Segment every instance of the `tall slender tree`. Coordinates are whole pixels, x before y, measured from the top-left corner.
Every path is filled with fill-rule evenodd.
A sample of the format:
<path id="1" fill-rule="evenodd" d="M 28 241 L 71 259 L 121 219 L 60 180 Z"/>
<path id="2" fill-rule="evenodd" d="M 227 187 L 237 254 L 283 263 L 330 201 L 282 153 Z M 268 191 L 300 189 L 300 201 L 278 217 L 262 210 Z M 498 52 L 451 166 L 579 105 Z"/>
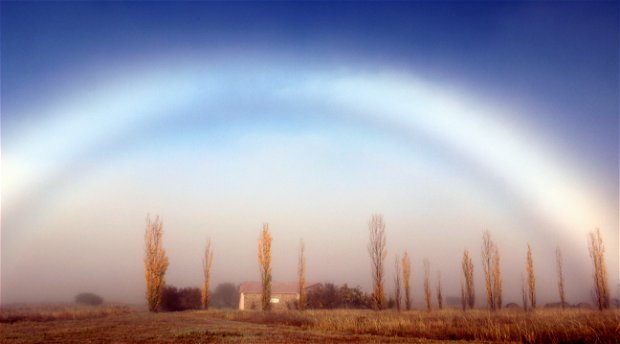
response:
<path id="1" fill-rule="evenodd" d="M 211 238 L 208 238 L 205 248 L 203 259 L 203 276 L 204 278 L 202 291 L 201 295 L 202 307 L 207 310 L 209 306 L 210 290 L 211 270 L 213 259 L 213 252 L 212 247 Z"/>
<path id="2" fill-rule="evenodd" d="M 425 301 L 428 312 L 432 310 L 432 291 L 430 285 L 430 264 L 429 260 L 425 258 L 423 261 L 424 273 L 424 289 Z"/>
<path id="3" fill-rule="evenodd" d="M 306 267 L 305 252 L 305 245 L 303 240 L 300 240 L 299 248 L 298 265 L 298 283 L 299 303 L 298 307 L 300 311 L 305 309 L 306 301 L 305 276 Z"/>
<path id="4" fill-rule="evenodd" d="M 150 216 L 146 217 L 146 227 L 144 239 L 145 240 L 144 273 L 146 285 L 146 298 L 149 310 L 152 312 L 158 312 L 165 285 L 165 274 L 169 263 L 168 258 L 162 244 L 163 228 L 163 223 L 158 215 L 155 220 L 151 220 Z"/>
<path id="5" fill-rule="evenodd" d="M 404 290 L 405 309 L 410 311 L 411 307 L 411 296 L 410 298 L 411 292 L 410 287 L 411 265 L 407 250 L 405 250 L 402 259 L 403 286 Z"/>
<path id="6" fill-rule="evenodd" d="M 373 292 L 372 296 L 373 300 L 373 307 L 375 310 L 379 310 L 383 309 L 385 303 L 384 280 L 384 262 L 387 255 L 386 240 L 385 225 L 382 214 L 373 214 L 369 223 L 369 239 L 368 250 L 371 260 L 371 266 L 373 285 Z"/>
<path id="7" fill-rule="evenodd" d="M 485 279 L 485 285 L 487 296 L 487 304 L 489 309 L 492 310 L 501 309 L 502 305 L 502 283 L 500 257 L 499 251 L 496 245 L 491 238 L 490 232 L 488 230 L 483 233 L 482 257 L 483 269 Z"/>
<path id="8" fill-rule="evenodd" d="M 558 280 L 558 290 L 562 309 L 564 309 L 566 304 L 565 293 L 565 289 L 563 269 L 563 262 L 561 250 L 559 246 L 556 249 L 556 261 Z"/>
<path id="9" fill-rule="evenodd" d="M 526 311 L 528 310 L 528 293 L 526 283 L 526 279 L 524 275 L 522 273 L 521 278 L 521 286 L 522 302 L 523 310 Z"/>
<path id="10" fill-rule="evenodd" d="M 468 307 L 473 308 L 475 304 L 474 276 L 474 268 L 472 260 L 468 250 L 466 248 L 463 253 L 462 264 L 462 268 L 464 276 L 465 284 L 464 286 L 465 288 L 464 298 Z"/>
<path id="11" fill-rule="evenodd" d="M 436 288 L 437 294 L 437 299 L 438 307 L 440 310 L 443 309 L 443 297 L 442 288 L 441 277 L 441 273 L 442 272 L 438 271 L 437 276 L 437 290 Z"/>
<path id="12" fill-rule="evenodd" d="M 482 256 L 482 263 L 485 280 L 485 285 L 487 300 L 487 305 L 490 310 L 495 310 L 495 302 L 492 273 L 494 245 L 488 230 L 483 233 Z"/>
<path id="13" fill-rule="evenodd" d="M 595 297 L 599 310 L 601 310 L 609 308 L 610 302 L 610 298 L 607 272 L 605 262 L 604 253 L 605 249 L 600 231 L 598 228 L 594 231 L 589 233 L 589 249 L 590 255 L 593 261 L 594 271 L 593 276 Z"/>
<path id="14" fill-rule="evenodd" d="M 465 289 L 463 282 L 461 282 L 461 302 L 462 310 L 465 311 L 466 311 L 468 305 L 467 303 L 467 299 Z"/>
<path id="15" fill-rule="evenodd" d="M 500 253 L 496 245 L 494 245 L 493 266 L 493 280 L 494 300 L 494 304 L 497 309 L 501 309 L 503 304 L 503 300 L 502 295 L 503 295 L 502 288 L 503 283 L 501 275 Z"/>
<path id="16" fill-rule="evenodd" d="M 396 255 L 395 258 L 395 277 L 394 281 L 395 293 L 395 305 L 398 312 L 400 312 L 401 308 L 401 276 L 400 259 L 398 255 Z"/>
<path id="17" fill-rule="evenodd" d="M 527 245 L 527 255 L 526 266 L 527 278 L 530 306 L 532 309 L 536 309 L 536 290 L 533 260 L 532 255 L 531 247 L 529 243 Z"/>
<path id="18" fill-rule="evenodd" d="M 263 228 L 260 234 L 258 242 L 258 259 L 262 285 L 261 300 L 262 310 L 267 311 L 271 310 L 271 284 L 272 280 L 271 269 L 271 249 L 272 237 L 269 231 L 269 225 L 264 222 Z"/>

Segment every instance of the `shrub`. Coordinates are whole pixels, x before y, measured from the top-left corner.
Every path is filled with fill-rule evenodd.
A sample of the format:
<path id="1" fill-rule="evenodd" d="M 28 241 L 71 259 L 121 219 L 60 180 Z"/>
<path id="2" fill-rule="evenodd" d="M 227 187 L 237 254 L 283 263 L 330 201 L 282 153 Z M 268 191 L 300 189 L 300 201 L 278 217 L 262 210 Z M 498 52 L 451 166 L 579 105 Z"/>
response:
<path id="1" fill-rule="evenodd" d="M 179 290 L 179 298 L 182 310 L 196 309 L 200 309 L 202 304 L 201 295 L 201 290 L 198 288 L 184 288 Z"/>
<path id="2" fill-rule="evenodd" d="M 200 309 L 202 304 L 201 295 L 201 290 L 198 288 L 188 288 L 178 289 L 173 286 L 166 286 L 163 291 L 161 301 L 160 308 L 164 311 L 180 311 L 192 309 Z"/>
<path id="3" fill-rule="evenodd" d="M 210 300 L 210 306 L 217 308 L 238 308 L 239 304 L 239 293 L 236 286 L 231 283 L 220 283 L 217 287 L 213 293 Z"/>
<path id="4" fill-rule="evenodd" d="M 310 288 L 308 292 L 306 306 L 311 309 L 324 309 L 347 308 L 362 309 L 372 307 L 372 296 L 365 293 L 359 287 L 353 288 L 349 287 L 346 283 L 340 287 L 337 287 L 331 283 L 319 284 Z"/>
<path id="5" fill-rule="evenodd" d="M 81 304 L 94 306 L 103 304 L 103 298 L 93 293 L 79 293 L 81 294 L 76 295 L 75 300 L 76 303 Z"/>

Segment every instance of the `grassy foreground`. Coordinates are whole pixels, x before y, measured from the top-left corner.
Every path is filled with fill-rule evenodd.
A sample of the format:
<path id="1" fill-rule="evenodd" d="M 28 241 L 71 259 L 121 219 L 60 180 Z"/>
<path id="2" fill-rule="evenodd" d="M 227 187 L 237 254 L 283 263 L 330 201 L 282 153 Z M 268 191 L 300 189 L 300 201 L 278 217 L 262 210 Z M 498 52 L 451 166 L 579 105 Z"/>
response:
<path id="1" fill-rule="evenodd" d="M 149 343 L 156 342 L 199 343 L 349 343 L 354 342 L 377 343 L 427 343 L 451 341 L 494 342 L 537 342 L 541 343 L 568 342 L 594 342 L 617 343 L 620 339 L 620 312 L 616 310 L 601 312 L 590 310 L 538 310 L 527 313 L 515 310 L 505 310 L 493 313 L 482 310 L 463 312 L 459 310 L 393 312 L 389 311 L 377 312 L 365 310 L 329 310 L 298 312 L 277 312 L 265 313 L 253 311 L 216 310 L 153 314 L 122 307 L 66 308 L 58 307 L 55 314 L 42 308 L 39 313 L 34 309 L 24 310 L 21 317 L 15 317 L 20 310 L 11 310 L 11 318 L 6 310 L 0 311 L 0 343 L 62 342 L 82 342 Z"/>

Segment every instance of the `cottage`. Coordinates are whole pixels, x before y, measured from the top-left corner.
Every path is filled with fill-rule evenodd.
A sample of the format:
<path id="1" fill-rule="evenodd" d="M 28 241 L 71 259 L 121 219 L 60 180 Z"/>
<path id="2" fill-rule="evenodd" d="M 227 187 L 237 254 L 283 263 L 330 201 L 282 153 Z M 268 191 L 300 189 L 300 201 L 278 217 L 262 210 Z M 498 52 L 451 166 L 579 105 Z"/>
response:
<path id="1" fill-rule="evenodd" d="M 273 281 L 271 287 L 271 306 L 273 310 L 296 309 L 299 298 L 298 282 L 283 282 Z M 239 309 L 242 310 L 254 309 L 259 310 L 261 309 L 261 302 L 262 286 L 260 282 L 250 281 L 241 284 L 239 288 L 240 297 L 239 300 Z M 306 290 L 317 283 L 306 285 Z"/>

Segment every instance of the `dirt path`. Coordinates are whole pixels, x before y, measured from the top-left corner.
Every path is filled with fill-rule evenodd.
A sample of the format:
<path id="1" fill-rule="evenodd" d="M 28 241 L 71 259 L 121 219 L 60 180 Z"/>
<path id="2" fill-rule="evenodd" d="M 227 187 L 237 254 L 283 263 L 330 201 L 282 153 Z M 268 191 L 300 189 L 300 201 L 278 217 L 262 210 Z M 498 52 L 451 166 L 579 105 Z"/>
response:
<path id="1" fill-rule="evenodd" d="M 199 313 L 190 312 L 153 314 L 141 312 L 95 319 L 71 320 L 63 320 L 44 322 L 33 322 L 27 321 L 10 324 L 0 324 L 0 343 L 7 343 L 153 343 L 351 343 L 355 342 L 374 343 L 430 343 L 434 341 L 372 336 L 353 336 L 336 333 L 324 333 L 292 326 L 256 324 L 211 318 Z"/>

